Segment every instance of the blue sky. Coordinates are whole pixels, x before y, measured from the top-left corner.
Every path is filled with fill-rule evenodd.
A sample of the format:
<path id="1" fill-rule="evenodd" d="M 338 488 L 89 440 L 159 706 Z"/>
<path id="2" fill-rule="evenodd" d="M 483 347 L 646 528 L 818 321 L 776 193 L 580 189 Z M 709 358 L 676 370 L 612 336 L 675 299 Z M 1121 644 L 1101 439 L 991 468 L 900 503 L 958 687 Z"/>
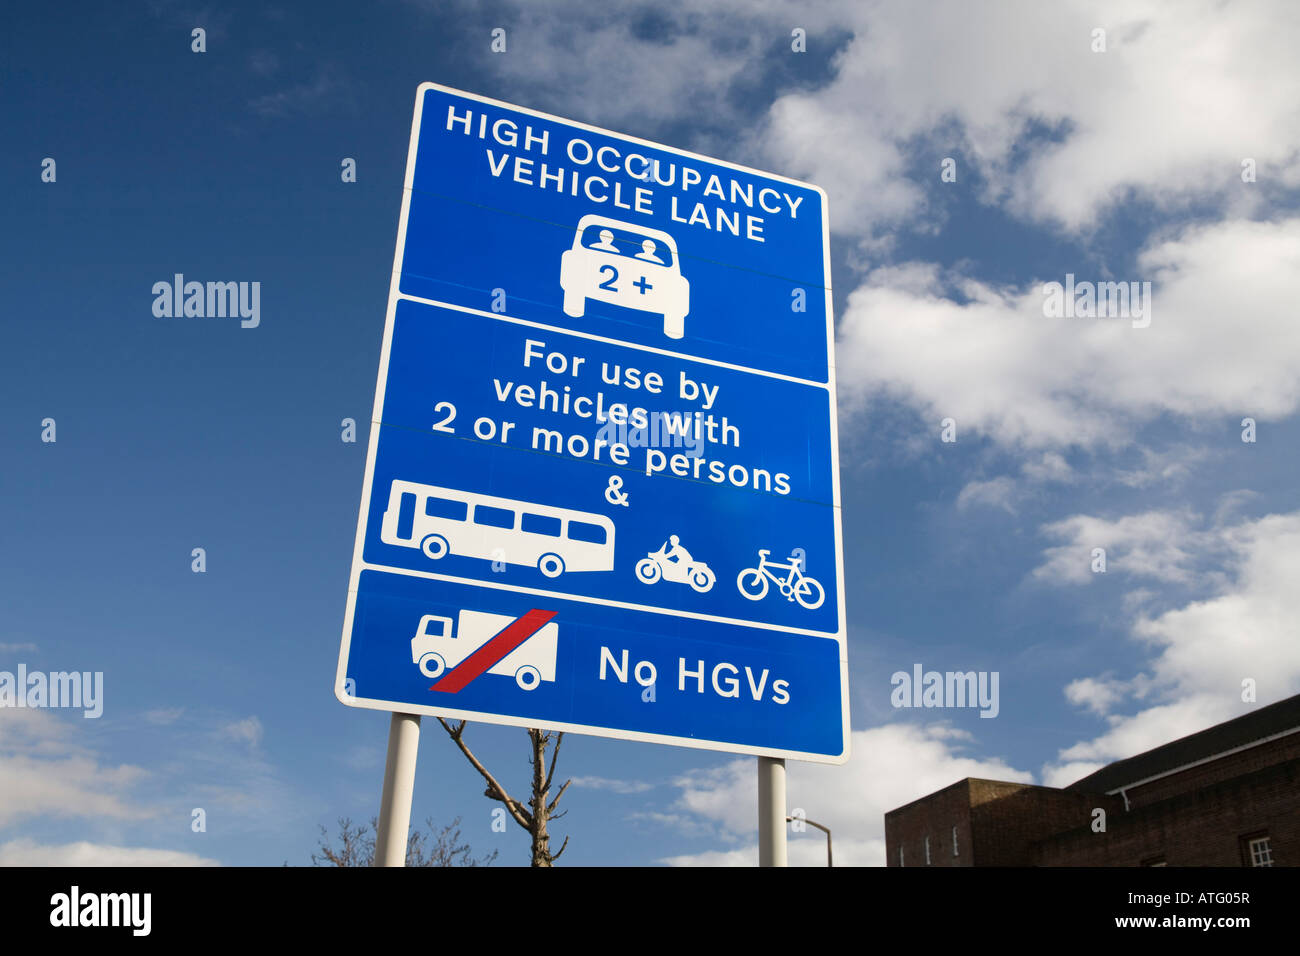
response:
<path id="1" fill-rule="evenodd" d="M 790 803 L 835 830 L 837 860 L 882 863 L 884 811 L 969 775 L 1063 785 L 1106 763 L 1300 691 L 1293 584 L 1300 567 L 1300 338 L 1292 306 L 1300 285 L 1300 73 L 1292 63 L 1298 15 L 1288 4 L 1016 4 L 825 3 L 814 13 L 765 0 L 664 9 L 564 1 L 550 5 L 386 2 L 366 6 L 150 3 L 128 12 L 91 5 L 5 12 L 3 43 L 0 266 L 0 669 L 104 671 L 105 715 L 94 721 L 66 711 L 0 710 L 0 863 L 90 859 L 251 864 L 307 863 L 320 825 L 376 813 L 388 717 L 341 707 L 332 690 L 415 88 L 428 80 L 819 184 L 830 194 L 854 758 L 844 767 L 790 766 Z M 566 863 L 753 862 L 753 759 L 573 735 L 564 741 Z M 526 835 L 494 833 L 481 781 L 434 722 L 425 721 L 413 819 L 460 820 L 474 850 L 525 863 Z M 261 324 L 154 317 L 151 287 L 174 275 L 261 282 Z M 925 668 L 999 672 L 1000 712 L 894 709 L 890 674 Z M 1077 279 L 1152 282 L 1152 322 L 1044 316 L 1042 285 Z M 519 796 L 528 777 L 524 731 L 476 724 L 466 739 Z M 817 833 L 792 839 L 793 862 L 817 863 Z M 339 422 L 362 421 L 362 441 L 342 443 Z M 357 159 L 357 182 L 340 182 L 341 158 Z M 1092 548 L 1107 549 L 1107 573 L 1090 572 Z M 192 28 L 207 30 L 207 52 L 191 52 Z M 194 547 L 206 549 L 207 572 L 191 573 Z M 193 808 L 206 809 L 207 832 L 191 832 Z M 955 420 L 957 442 L 940 441 L 942 419 Z M 57 442 L 41 442 L 43 419 L 56 420 Z M 1256 419 L 1256 442 L 1241 441 L 1244 417 Z M 496 27 L 506 29 L 506 52 L 489 49 Z M 806 31 L 806 53 L 790 49 L 793 29 Z M 1242 680 L 1256 681 L 1256 704 L 1242 701 Z"/>

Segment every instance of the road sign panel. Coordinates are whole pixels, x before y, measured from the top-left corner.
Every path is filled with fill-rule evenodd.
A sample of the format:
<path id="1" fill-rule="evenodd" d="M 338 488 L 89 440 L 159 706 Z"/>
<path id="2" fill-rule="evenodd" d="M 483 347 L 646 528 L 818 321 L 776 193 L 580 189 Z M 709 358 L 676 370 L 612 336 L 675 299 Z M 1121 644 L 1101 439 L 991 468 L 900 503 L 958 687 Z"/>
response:
<path id="1" fill-rule="evenodd" d="M 814 187 L 425 83 L 417 101 L 336 688 L 345 704 L 830 762 L 848 758 L 847 674 L 825 196 Z"/>

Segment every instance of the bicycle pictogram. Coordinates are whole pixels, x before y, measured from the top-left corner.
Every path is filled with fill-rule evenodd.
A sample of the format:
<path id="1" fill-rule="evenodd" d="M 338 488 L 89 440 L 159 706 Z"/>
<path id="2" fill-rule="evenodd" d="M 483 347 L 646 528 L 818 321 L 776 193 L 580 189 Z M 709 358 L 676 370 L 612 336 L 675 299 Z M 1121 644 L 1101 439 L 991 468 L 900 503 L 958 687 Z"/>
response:
<path id="1" fill-rule="evenodd" d="M 758 601 L 765 597 L 769 588 L 769 579 L 780 587 L 781 594 L 791 601 L 796 601 L 809 611 L 820 607 L 826 597 L 823 586 L 815 579 L 803 573 L 800 559 L 793 554 L 786 563 L 768 561 L 769 550 L 759 550 L 759 564 L 757 568 L 748 568 L 740 572 L 737 581 L 738 590 L 748 599 Z M 788 572 L 783 577 L 773 571 Z"/>

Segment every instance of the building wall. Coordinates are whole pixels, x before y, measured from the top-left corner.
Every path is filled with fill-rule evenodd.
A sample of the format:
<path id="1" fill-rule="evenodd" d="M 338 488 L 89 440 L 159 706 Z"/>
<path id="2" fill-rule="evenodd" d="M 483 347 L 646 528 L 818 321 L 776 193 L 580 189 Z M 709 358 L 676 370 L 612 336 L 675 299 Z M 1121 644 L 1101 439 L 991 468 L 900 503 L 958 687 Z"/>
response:
<path id="1" fill-rule="evenodd" d="M 1041 839 L 1034 848 L 1033 864 L 1045 866 L 1135 866 L 1162 857 L 1168 866 L 1243 867 L 1241 837 L 1260 831 L 1268 831 L 1275 866 L 1300 866 L 1300 759 L 1274 765 L 1129 811 L 1110 814 L 1105 834 L 1078 828 Z"/>
<path id="2" fill-rule="evenodd" d="M 1243 866 L 1242 837 L 1261 832 L 1268 833 L 1275 866 L 1300 866 L 1300 732 L 1235 753 L 1125 791 L 1130 804 L 1126 811 L 1124 797 L 970 778 L 885 814 L 887 866 L 899 866 L 899 847 L 903 848 L 903 866 L 926 866 L 925 837 L 930 837 L 930 866 L 1138 866 L 1160 858 L 1169 866 Z M 1106 810 L 1106 832 L 1092 831 L 1095 808 Z M 954 825 L 957 829 L 958 856 L 952 856 Z"/>
<path id="3" fill-rule="evenodd" d="M 974 866 L 1028 866 L 1034 864 L 1034 842 L 1053 834 L 1091 822 L 1094 808 L 1101 807 L 1110 816 L 1123 806 L 1121 800 L 1103 795 L 1073 792 L 1044 787 L 1000 784 L 993 781 L 972 780 L 971 828 L 974 847 Z"/>
<path id="4" fill-rule="evenodd" d="M 1122 800 L 1101 795 L 1083 794 L 1019 783 L 969 778 L 885 815 L 887 866 L 899 866 L 899 846 L 903 848 L 903 866 L 926 866 L 925 837 L 930 837 L 930 866 L 1032 866 L 1034 841 L 1089 820 L 1094 807 L 1103 806 L 1110 814 L 1122 808 Z M 953 855 L 953 827 L 957 828 L 957 856 Z"/>
<path id="5" fill-rule="evenodd" d="M 926 866 L 924 838 L 930 836 L 930 866 L 973 866 L 970 820 L 969 780 L 963 780 L 944 789 L 885 814 L 885 825 L 887 866 L 899 866 L 899 846 L 904 850 L 903 866 Z M 952 830 L 957 827 L 957 856 L 953 855 Z"/>

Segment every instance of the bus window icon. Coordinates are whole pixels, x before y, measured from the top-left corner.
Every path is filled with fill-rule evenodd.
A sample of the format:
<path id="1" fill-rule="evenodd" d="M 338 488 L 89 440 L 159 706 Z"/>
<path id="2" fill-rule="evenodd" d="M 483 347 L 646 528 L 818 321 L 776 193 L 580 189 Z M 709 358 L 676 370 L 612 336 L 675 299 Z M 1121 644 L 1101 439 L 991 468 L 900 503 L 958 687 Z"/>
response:
<path id="1" fill-rule="evenodd" d="M 588 214 L 579 221 L 572 247 L 561 256 L 560 284 L 564 292 L 563 309 L 566 315 L 577 318 L 584 316 L 588 298 L 636 310 L 664 315 L 664 334 L 671 338 L 683 338 L 684 320 L 689 311 L 689 283 L 681 274 L 677 247 L 672 237 L 663 231 Z"/>
<path id="2" fill-rule="evenodd" d="M 389 502 L 382 521 L 380 537 L 384 544 L 420 549 L 426 557 L 435 562 L 450 554 L 536 568 L 547 578 L 556 578 L 566 571 L 613 571 L 615 526 L 607 516 L 394 479 L 391 486 Z"/>

